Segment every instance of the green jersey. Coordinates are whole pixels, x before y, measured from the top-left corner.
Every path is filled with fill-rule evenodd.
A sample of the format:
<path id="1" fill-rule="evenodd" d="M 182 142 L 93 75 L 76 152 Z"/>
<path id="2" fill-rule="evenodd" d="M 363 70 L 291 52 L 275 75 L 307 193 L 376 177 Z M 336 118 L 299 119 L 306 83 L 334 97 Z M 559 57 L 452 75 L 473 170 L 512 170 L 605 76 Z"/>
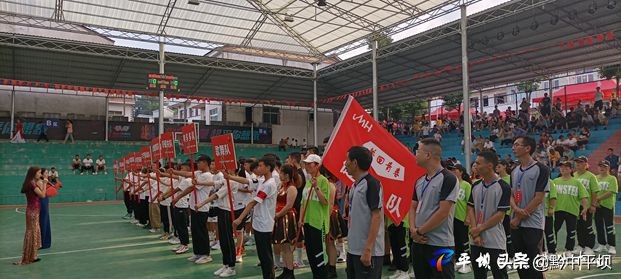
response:
<path id="1" fill-rule="evenodd" d="M 586 171 L 586 172 L 580 175 L 576 172 L 575 172 L 573 176 L 579 181 L 581 182 L 588 192 L 588 199 L 587 205 L 590 207 L 592 203 L 591 199 L 591 195 L 600 191 L 600 190 L 597 179 L 595 175 L 589 171 Z"/>
<path id="2" fill-rule="evenodd" d="M 320 202 L 318 195 L 313 191 L 309 200 L 308 195 L 313 183 L 309 178 L 306 183 L 306 185 L 303 191 L 303 197 L 302 202 L 306 202 L 308 199 L 308 205 L 306 211 L 305 210 L 304 222 L 317 229 L 327 231 L 329 227 L 330 206 L 328 204 L 324 205 Z M 330 190 L 330 184 L 327 178 L 320 174 L 317 178 L 317 186 L 327 200 L 329 200 Z"/>
<path id="3" fill-rule="evenodd" d="M 565 178 L 560 177 L 553 180 L 557 196 L 556 201 L 556 205 L 555 212 L 562 211 L 569 213 L 575 216 L 578 216 L 580 212 L 580 207 L 582 198 L 588 198 L 589 193 L 588 192 L 581 182 L 574 178 L 565 179 Z"/>
<path id="4" fill-rule="evenodd" d="M 611 191 L 612 195 L 605 199 L 600 201 L 600 205 L 603 207 L 614 210 L 617 192 L 618 192 L 618 182 L 615 176 L 609 175 L 603 176 L 599 175 L 597 177 L 599 185 L 601 189 L 601 193 L 600 195 Z"/>
<path id="5" fill-rule="evenodd" d="M 467 204 L 471 194 L 471 188 L 472 188 L 471 184 L 466 181 L 461 181 L 459 184 L 460 187 L 455 205 L 455 213 L 454 218 L 463 222 L 464 222 L 467 214 Z"/>
<path id="6" fill-rule="evenodd" d="M 557 199 L 557 194 L 556 187 L 554 183 L 555 182 L 551 180 L 549 181 L 550 185 L 550 188 L 548 193 L 546 193 L 545 200 L 545 209 L 546 215 L 547 217 L 547 212 L 550 206 L 550 200 L 555 199 Z"/>

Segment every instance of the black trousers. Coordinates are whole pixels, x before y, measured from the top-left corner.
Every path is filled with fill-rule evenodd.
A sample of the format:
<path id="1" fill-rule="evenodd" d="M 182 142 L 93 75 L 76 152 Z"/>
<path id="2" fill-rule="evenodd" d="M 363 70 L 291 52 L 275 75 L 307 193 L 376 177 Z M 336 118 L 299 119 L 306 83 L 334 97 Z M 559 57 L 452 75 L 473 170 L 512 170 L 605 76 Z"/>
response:
<path id="1" fill-rule="evenodd" d="M 43 139 L 47 142 L 49 142 L 49 140 L 47 134 L 43 133 L 41 135 L 40 133 L 37 139 L 37 143 L 38 142 Z"/>
<path id="2" fill-rule="evenodd" d="M 325 245 L 324 241 L 325 239 L 325 234 L 320 230 L 311 226 L 308 224 L 304 224 L 305 243 L 307 256 L 313 275 L 314 279 L 326 279 L 328 274 L 327 269 L 327 263 L 326 254 L 324 249 Z"/>
<path id="3" fill-rule="evenodd" d="M 138 217 L 139 223 L 144 225 L 147 224 L 147 223 L 149 219 L 149 206 L 148 197 L 145 198 L 138 201 L 139 214 L 140 213 Z"/>
<path id="4" fill-rule="evenodd" d="M 347 260 L 346 273 L 348 279 L 380 279 L 382 274 L 382 269 L 384 257 L 382 256 L 371 256 L 371 266 L 364 266 L 360 260 L 361 256 L 355 255 L 348 253 L 347 256 Z"/>
<path id="5" fill-rule="evenodd" d="M 506 245 L 507 251 L 506 251 L 510 258 L 513 258 L 515 253 L 513 245 L 513 243 L 511 235 L 510 220 L 510 216 L 505 214 L 505 216 L 503 220 L 503 227 L 505 232 L 506 238 Z"/>
<path id="6" fill-rule="evenodd" d="M 406 238 L 406 229 L 403 225 L 402 221 L 398 226 L 392 223 L 388 228 L 391 249 L 393 256 L 393 264 L 400 270 L 404 271 L 408 271 L 409 266 L 408 261 Z M 357 257 L 360 258 L 360 256 Z"/>
<path id="7" fill-rule="evenodd" d="M 236 253 L 233 232 L 233 227 L 231 217 L 231 212 L 226 210 L 220 209 L 218 212 L 218 221 L 217 225 L 218 227 L 219 241 L 221 249 L 222 255 L 223 264 L 230 267 L 235 267 Z"/>
<path id="8" fill-rule="evenodd" d="M 191 210 L 191 227 L 192 237 L 193 251 L 195 255 L 203 255 L 210 256 L 209 234 L 208 236 L 207 226 L 208 212 L 203 212 Z"/>
<path id="9" fill-rule="evenodd" d="M 95 170 L 93 166 L 87 166 L 89 167 L 83 166 L 81 168 L 81 173 L 82 173 L 86 170 L 90 170 L 92 174 L 93 173 L 95 172 Z"/>
<path id="10" fill-rule="evenodd" d="M 595 242 L 595 234 L 593 228 L 593 214 L 587 211 L 586 221 L 581 218 L 578 218 L 577 227 L 577 231 L 578 245 L 584 248 L 585 247 L 594 248 Z M 582 212 L 583 207 L 580 207 L 580 212 Z"/>
<path id="11" fill-rule="evenodd" d="M 557 211 L 559 212 L 555 212 L 554 221 L 555 236 L 557 236 L 560 229 L 565 222 L 566 224 L 566 231 L 567 231 L 565 247 L 566 251 L 573 251 L 575 246 L 576 232 L 576 225 L 578 217 L 567 212 L 561 211 Z"/>
<path id="12" fill-rule="evenodd" d="M 174 207 L 173 214 L 174 215 L 173 220 L 174 228 L 178 235 L 181 244 L 186 246 L 189 244 L 188 221 L 188 208 L 178 208 Z"/>
<path id="13" fill-rule="evenodd" d="M 263 279 L 272 279 L 275 277 L 274 270 L 274 263 L 272 247 L 272 232 L 261 232 L 254 230 L 254 234 L 257 253 L 260 262 L 262 273 Z"/>
<path id="14" fill-rule="evenodd" d="M 512 232 L 513 247 L 516 253 L 519 252 L 526 254 L 529 260 L 528 262 L 529 266 L 528 269 L 518 269 L 519 278 L 536 279 L 540 279 L 544 278 L 542 272 L 538 271 L 533 268 L 533 262 L 536 256 L 542 252 L 543 233 L 544 231 L 540 229 L 520 227 Z"/>
<path id="15" fill-rule="evenodd" d="M 414 242 L 412 242 L 411 252 L 413 256 L 413 267 L 415 278 L 444 279 L 454 279 L 455 275 L 454 260 L 442 265 L 442 271 L 439 271 L 430 265 L 430 261 L 438 260 L 434 257 L 433 253 L 441 249 L 454 249 L 454 247 L 444 247 L 421 244 Z"/>
<path id="16" fill-rule="evenodd" d="M 597 239 L 599 244 L 602 245 L 616 246 L 615 234 L 614 225 L 614 214 L 613 210 L 604 207 L 600 207 L 596 209 L 595 216 L 595 221 L 597 233 Z"/>
<path id="17" fill-rule="evenodd" d="M 549 254 L 553 254 L 556 253 L 556 248 L 557 244 L 556 239 L 556 234 L 554 228 L 554 217 L 552 216 L 546 216 L 545 219 L 545 228 L 544 230 L 546 242 L 545 252 L 546 250 Z"/>
<path id="18" fill-rule="evenodd" d="M 174 218 L 173 214 L 174 213 L 170 212 L 170 216 L 173 220 L 169 220 L 169 215 L 170 206 L 165 206 L 160 204 L 159 206 L 160 210 L 160 219 L 162 223 L 164 233 L 171 233 L 170 227 L 172 222 L 174 225 Z"/>
<path id="19" fill-rule="evenodd" d="M 508 275 L 506 267 L 502 269 L 500 269 L 497 263 L 498 258 L 500 254 L 504 254 L 506 251 L 499 249 L 492 249 L 476 246 L 474 245 L 470 247 L 472 252 L 471 263 L 473 270 L 475 279 L 486 279 L 487 277 L 488 271 L 487 267 L 480 267 L 476 261 L 476 260 L 480 255 L 488 253 L 490 261 L 488 266 L 491 268 L 492 274 L 494 279 L 508 279 Z"/>
<path id="20" fill-rule="evenodd" d="M 457 219 L 453 220 L 454 227 L 453 234 L 454 232 L 455 250 L 455 257 L 459 258 L 462 253 L 470 253 L 470 247 L 469 242 L 468 229 L 462 221 Z"/>
<path id="21" fill-rule="evenodd" d="M 129 191 L 124 191 L 123 193 L 124 203 L 126 208 L 127 214 L 131 214 L 134 212 L 133 207 L 133 205 L 130 199 L 130 196 Z"/>

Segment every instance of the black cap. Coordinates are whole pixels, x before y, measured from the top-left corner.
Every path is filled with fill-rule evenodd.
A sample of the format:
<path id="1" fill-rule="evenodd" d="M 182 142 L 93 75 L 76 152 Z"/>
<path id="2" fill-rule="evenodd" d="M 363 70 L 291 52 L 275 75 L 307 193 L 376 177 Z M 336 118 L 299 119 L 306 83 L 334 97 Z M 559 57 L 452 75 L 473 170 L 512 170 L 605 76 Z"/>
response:
<path id="1" fill-rule="evenodd" d="M 603 161 L 599 161 L 598 164 L 599 166 L 603 166 L 610 167 L 610 162 L 607 160 L 601 160 Z"/>

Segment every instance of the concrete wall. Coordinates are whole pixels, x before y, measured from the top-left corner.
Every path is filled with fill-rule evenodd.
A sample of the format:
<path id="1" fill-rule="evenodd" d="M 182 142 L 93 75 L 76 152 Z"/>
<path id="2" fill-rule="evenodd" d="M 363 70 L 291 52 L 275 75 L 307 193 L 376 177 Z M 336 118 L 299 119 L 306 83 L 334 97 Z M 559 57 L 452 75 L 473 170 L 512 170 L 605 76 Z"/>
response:
<path id="1" fill-rule="evenodd" d="M 291 137 L 290 138 L 298 139 L 298 142 L 301 146 L 304 138 L 311 145 L 321 145 L 324 138 L 329 137 L 333 129 L 333 116 L 332 112 L 318 112 L 318 144 L 313 144 L 314 137 L 313 122 L 309 120 L 309 112 L 305 110 L 300 111 L 290 110 L 281 110 L 281 125 L 272 125 L 272 143 L 277 144 L 281 138 Z"/>
<path id="2" fill-rule="evenodd" d="M 78 96 L 25 92 L 16 91 L 15 108 L 17 112 L 35 113 L 34 117 L 43 117 L 45 113 L 60 113 L 60 117 L 64 118 L 69 114 L 74 114 L 83 115 L 86 117 L 93 115 L 105 116 L 105 98 L 98 97 Z M 11 108 L 11 91 L 0 90 L 0 111 L 10 112 Z"/>

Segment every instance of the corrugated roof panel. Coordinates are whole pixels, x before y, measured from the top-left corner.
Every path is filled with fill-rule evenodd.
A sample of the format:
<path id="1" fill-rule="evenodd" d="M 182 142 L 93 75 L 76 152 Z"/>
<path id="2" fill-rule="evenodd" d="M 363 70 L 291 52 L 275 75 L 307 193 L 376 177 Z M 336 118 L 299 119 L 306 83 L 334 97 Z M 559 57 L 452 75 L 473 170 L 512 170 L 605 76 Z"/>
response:
<path id="1" fill-rule="evenodd" d="M 166 8 L 165 6 L 161 6 L 140 2 L 136 2 L 120 0 L 105 1 L 89 0 L 83 0 L 79 2 L 64 1 L 64 15 L 66 20 L 88 24 L 107 26 L 118 28 L 143 32 L 156 32 Z"/>
<path id="2" fill-rule="evenodd" d="M 30 0 L 28 1 L 16 1 L 19 3 L 4 2 L 0 2 L 0 11 L 4 11 L 12 13 L 22 14 L 41 17 L 51 18 L 53 14 L 55 6 L 55 1 L 43 0 Z"/>

